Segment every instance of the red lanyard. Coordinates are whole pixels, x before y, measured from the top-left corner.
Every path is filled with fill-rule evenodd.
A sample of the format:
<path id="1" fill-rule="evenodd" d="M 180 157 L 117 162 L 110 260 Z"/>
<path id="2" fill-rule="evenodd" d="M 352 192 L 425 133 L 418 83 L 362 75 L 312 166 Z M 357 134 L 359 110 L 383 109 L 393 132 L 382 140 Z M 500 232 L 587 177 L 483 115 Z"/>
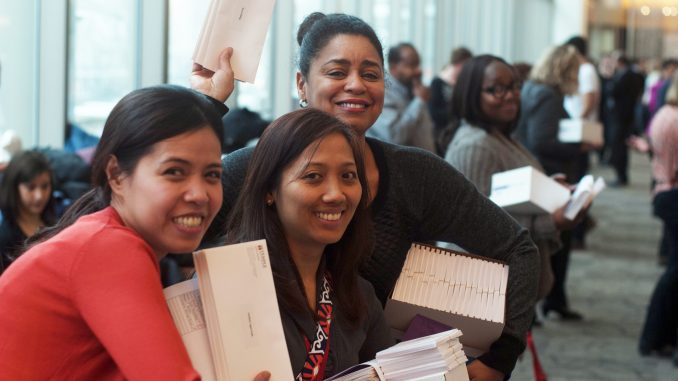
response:
<path id="1" fill-rule="evenodd" d="M 311 345 L 308 338 L 304 337 L 306 348 L 308 352 L 307 358 L 301 371 L 296 378 L 297 381 L 322 381 L 324 378 L 325 369 L 328 359 L 330 347 L 330 329 L 333 307 L 331 299 L 331 294 L 332 290 L 326 273 L 323 277 L 322 291 L 318 303 L 317 314 L 319 318 L 318 325 L 316 331 L 316 338 Z"/>

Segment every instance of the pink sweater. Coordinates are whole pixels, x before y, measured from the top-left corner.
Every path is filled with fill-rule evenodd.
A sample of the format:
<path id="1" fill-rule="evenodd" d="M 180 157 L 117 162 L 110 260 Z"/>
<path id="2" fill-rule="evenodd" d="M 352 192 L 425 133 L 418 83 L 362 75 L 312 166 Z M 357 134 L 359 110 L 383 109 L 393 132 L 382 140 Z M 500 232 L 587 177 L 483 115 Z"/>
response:
<path id="1" fill-rule="evenodd" d="M 124 226 L 116 211 L 110 207 L 99 212 L 83 217 L 53 238 L 33 248 L 20 257 L 0 278 L 0 380 L 196 380 L 200 378 L 193 368 L 167 308 L 160 283 L 157 259 L 150 247 L 132 230 Z"/>
<path id="2" fill-rule="evenodd" d="M 656 193 L 673 189 L 678 187 L 678 106 L 664 105 L 655 115 L 651 121 L 650 130 L 650 139 L 654 155 L 652 163 L 653 169 L 653 175 L 657 182 L 654 191 Z"/>

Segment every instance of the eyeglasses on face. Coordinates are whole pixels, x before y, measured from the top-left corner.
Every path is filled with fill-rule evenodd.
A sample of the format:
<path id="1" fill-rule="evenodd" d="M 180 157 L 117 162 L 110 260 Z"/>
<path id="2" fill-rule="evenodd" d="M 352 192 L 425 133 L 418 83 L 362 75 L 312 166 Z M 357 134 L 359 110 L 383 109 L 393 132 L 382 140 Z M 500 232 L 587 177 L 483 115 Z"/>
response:
<path id="1" fill-rule="evenodd" d="M 514 82 L 508 86 L 500 85 L 495 85 L 486 87 L 482 89 L 482 91 L 491 94 L 497 98 L 504 98 L 510 90 L 515 94 L 520 92 L 522 84 Z"/>

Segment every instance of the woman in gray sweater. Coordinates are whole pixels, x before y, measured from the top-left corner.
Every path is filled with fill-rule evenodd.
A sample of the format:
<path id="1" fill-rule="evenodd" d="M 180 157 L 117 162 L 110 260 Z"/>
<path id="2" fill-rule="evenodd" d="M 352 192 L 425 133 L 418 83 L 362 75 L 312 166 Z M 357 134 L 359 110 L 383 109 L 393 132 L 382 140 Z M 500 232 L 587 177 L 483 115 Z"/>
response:
<path id="1" fill-rule="evenodd" d="M 526 166 L 531 166 L 542 172 L 545 172 L 538 160 L 520 143 L 510 136 L 518 119 L 520 104 L 520 83 L 513 68 L 501 58 L 489 55 L 483 55 L 471 59 L 464 67 L 458 78 L 457 86 L 452 101 L 452 115 L 462 123 L 448 148 L 445 159 L 474 183 L 480 192 L 489 196 L 492 174 Z M 553 215 L 511 213 L 520 224 L 529 229 L 530 233 L 540 252 L 541 258 L 541 269 L 539 283 L 539 299 L 547 295 L 553 282 L 553 276 L 550 265 L 550 255 L 560 247 L 560 243 L 558 231 L 572 226 L 572 222 L 565 219 L 562 208 Z"/>

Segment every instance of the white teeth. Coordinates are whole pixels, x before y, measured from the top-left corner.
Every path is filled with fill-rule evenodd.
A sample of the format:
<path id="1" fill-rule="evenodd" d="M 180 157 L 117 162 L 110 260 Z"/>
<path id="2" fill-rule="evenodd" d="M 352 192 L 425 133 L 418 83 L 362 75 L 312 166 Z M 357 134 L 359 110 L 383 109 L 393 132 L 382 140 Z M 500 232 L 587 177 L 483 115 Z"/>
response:
<path id="1" fill-rule="evenodd" d="M 317 216 L 321 219 L 330 221 L 334 221 L 339 220 L 341 216 L 341 212 L 337 213 L 317 213 Z"/>
<path id="2" fill-rule="evenodd" d="M 180 225 L 191 228 L 200 226 L 202 224 L 203 218 L 203 217 L 194 216 L 192 217 L 185 216 L 183 217 L 178 217 L 173 219 L 174 222 Z"/>
<path id="3" fill-rule="evenodd" d="M 365 108 L 368 107 L 364 104 L 346 103 L 340 103 L 340 106 L 348 108 Z"/>

